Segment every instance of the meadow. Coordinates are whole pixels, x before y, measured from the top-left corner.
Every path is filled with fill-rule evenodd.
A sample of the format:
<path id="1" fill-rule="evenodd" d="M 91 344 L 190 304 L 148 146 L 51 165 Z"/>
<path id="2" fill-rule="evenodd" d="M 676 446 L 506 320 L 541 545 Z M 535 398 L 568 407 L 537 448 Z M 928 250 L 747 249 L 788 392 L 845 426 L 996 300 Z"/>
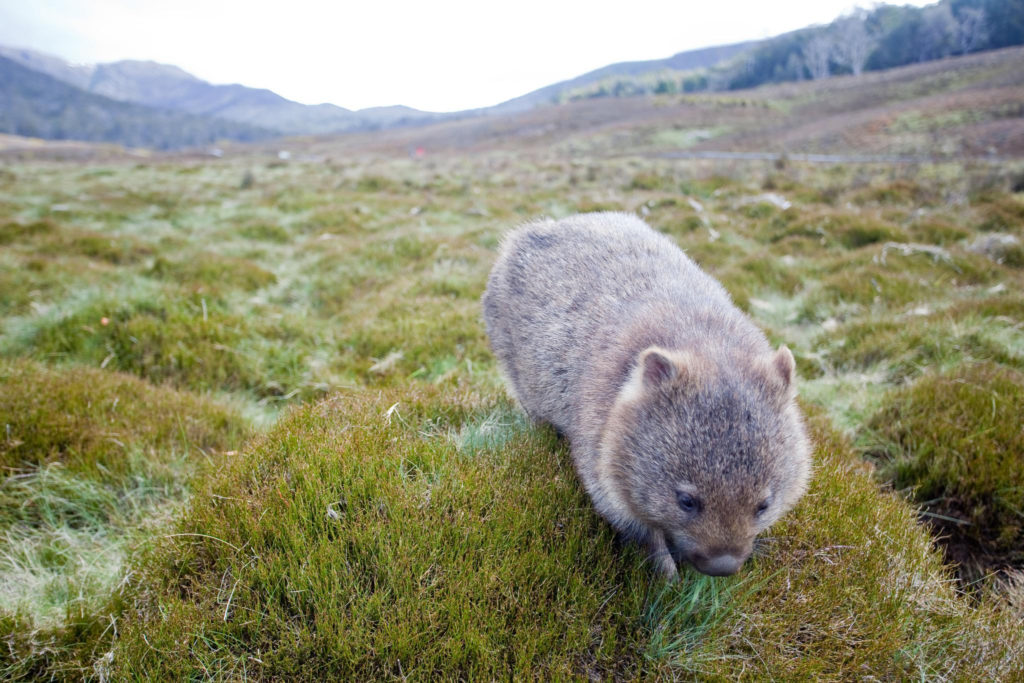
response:
<path id="1" fill-rule="evenodd" d="M 668 159 L 648 152 L 672 140 L 684 146 L 738 130 L 686 134 L 657 106 L 634 127 L 567 135 L 561 144 L 487 145 L 410 154 L 405 143 L 417 133 L 291 141 L 286 155 L 272 147 L 232 148 L 221 158 L 190 155 L 61 160 L 7 157 L 0 168 L 0 591 L 0 672 L 8 679 L 467 679 L 471 678 L 1010 679 L 1024 675 L 1024 435 L 1024 162 L 957 158 L 912 164 Z M 576 483 L 566 445 L 549 428 L 529 424 L 504 390 L 480 320 L 479 299 L 502 232 L 527 219 L 598 210 L 633 211 L 673 239 L 723 284 L 775 343 L 787 343 L 798 359 L 800 392 L 815 443 L 812 489 L 793 513 L 773 528 L 740 574 L 716 580 L 687 570 L 676 585 L 654 580 L 641 553 L 616 541 Z M 904 135 L 905 119 L 892 119 L 893 135 Z"/>

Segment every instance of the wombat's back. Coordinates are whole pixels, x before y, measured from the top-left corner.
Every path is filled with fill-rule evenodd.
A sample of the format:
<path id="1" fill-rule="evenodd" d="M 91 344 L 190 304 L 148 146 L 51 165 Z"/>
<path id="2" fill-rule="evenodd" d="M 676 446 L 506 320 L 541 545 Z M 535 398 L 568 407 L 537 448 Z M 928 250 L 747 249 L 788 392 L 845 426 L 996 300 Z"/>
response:
<path id="1" fill-rule="evenodd" d="M 624 354 L 620 364 L 625 369 L 636 350 L 650 344 L 674 345 L 673 335 L 687 327 L 687 320 L 708 309 L 724 320 L 735 317 L 728 295 L 717 282 L 703 273 L 677 246 L 636 217 L 621 213 L 595 213 L 537 222 L 520 227 L 506 236 L 483 298 L 484 316 L 492 346 L 521 404 L 534 419 L 548 421 L 568 435 L 572 430 L 582 377 L 596 361 L 615 362 L 614 357 Z M 652 316 L 661 317 L 660 324 L 641 323 L 645 338 L 622 344 L 634 322 Z M 614 395 L 606 396 L 609 406 Z"/>

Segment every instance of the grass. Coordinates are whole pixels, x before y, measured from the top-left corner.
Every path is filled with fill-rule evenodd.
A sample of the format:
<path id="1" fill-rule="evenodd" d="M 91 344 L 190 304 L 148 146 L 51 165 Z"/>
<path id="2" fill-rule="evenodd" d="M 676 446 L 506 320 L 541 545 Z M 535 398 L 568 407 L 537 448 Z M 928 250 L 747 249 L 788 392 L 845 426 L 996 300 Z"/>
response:
<path id="1" fill-rule="evenodd" d="M 138 546 L 146 543 L 180 509 L 198 472 L 243 443 L 252 428 L 232 409 L 196 395 L 152 385 L 131 376 L 88 368 L 57 370 L 28 360 L 0 363 L 0 458 L 5 474 L 0 490 L 0 610 L 9 650 L 0 660 L 0 670 L 5 677 L 62 676 L 89 670 L 117 635 L 113 628 L 121 611 L 118 591 L 128 575 L 128 566 Z"/>
<path id="2" fill-rule="evenodd" d="M 946 309 L 932 311 L 925 307 L 899 321 L 871 319 L 851 322 L 837 328 L 827 336 L 832 344 L 827 356 L 834 365 L 845 370 L 869 370 L 882 367 L 894 384 L 915 376 L 927 369 L 948 369 L 960 363 L 989 360 L 1020 369 L 1024 360 L 1024 348 L 1020 334 L 1021 302 L 1014 294 L 974 300 L 968 299 Z"/>
<path id="3" fill-rule="evenodd" d="M 173 262 L 160 258 L 156 259 L 150 270 L 151 274 L 159 279 L 175 282 L 190 282 L 197 290 L 215 292 L 223 288 L 236 288 L 245 291 L 257 290 L 276 283 L 276 276 L 247 260 L 241 259 L 229 259 L 208 255 L 202 255 L 197 258 Z"/>
<path id="4" fill-rule="evenodd" d="M 1024 364 L 1024 274 L 1009 236 L 1021 237 L 1020 164 L 840 165 L 654 159 L 635 153 L 629 142 L 653 139 L 659 127 L 567 136 L 552 148 L 474 149 L 414 159 L 373 146 L 385 137 L 300 141 L 289 162 L 255 150 L 233 151 L 225 159 L 16 163 L 0 185 L 0 515 L 0 672 L 12 679 L 504 678 L 1011 679 L 1021 675 L 1019 528 L 1016 470 L 1000 454 L 1020 453 L 1012 430 Z M 723 284 L 774 340 L 795 350 L 816 446 L 813 489 L 800 506 L 769 533 L 739 576 L 716 580 L 687 572 L 675 586 L 656 582 L 637 551 L 616 541 L 578 486 L 563 441 L 529 422 L 506 397 L 481 325 L 478 302 L 502 232 L 522 220 L 595 208 L 634 211 L 675 240 Z M 919 511 L 970 520 L 968 537 L 920 524 Z"/>
<path id="5" fill-rule="evenodd" d="M 990 607 L 975 608 L 960 599 L 910 508 L 895 495 L 881 493 L 851 447 L 815 420 L 817 475 L 807 501 L 766 540 L 747 573 L 721 581 L 689 573 L 675 586 L 656 582 L 634 550 L 619 548 L 580 490 L 564 447 L 549 432 L 494 418 L 511 412 L 469 392 L 412 387 L 379 395 L 343 394 L 292 413 L 250 452 L 209 480 L 172 534 L 162 540 L 132 579 L 143 599 L 127 617 L 113 657 L 116 674 L 126 678 L 255 677 L 380 678 L 491 678 L 509 671 L 528 677 L 696 675 L 731 678 L 741 674 L 792 677 L 875 675 L 886 678 L 924 677 L 945 673 L 1010 675 L 1024 645 L 1016 635 L 978 656 L 975 649 L 992 624 L 1008 618 Z"/>

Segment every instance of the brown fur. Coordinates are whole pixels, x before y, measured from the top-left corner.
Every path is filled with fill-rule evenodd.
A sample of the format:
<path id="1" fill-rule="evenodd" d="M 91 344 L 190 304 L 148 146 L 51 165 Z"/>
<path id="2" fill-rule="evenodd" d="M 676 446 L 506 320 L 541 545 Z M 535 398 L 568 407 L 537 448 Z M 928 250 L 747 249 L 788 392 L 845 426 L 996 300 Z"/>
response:
<path id="1" fill-rule="evenodd" d="M 646 545 L 661 572 L 674 577 L 679 562 L 687 561 L 706 574 L 732 574 L 751 553 L 754 537 L 790 509 L 805 491 L 810 468 L 808 440 L 795 401 L 795 365 L 787 347 L 773 351 L 762 332 L 732 304 L 725 290 L 669 241 L 634 216 L 599 212 L 528 224 L 506 236 L 483 298 L 484 316 L 493 349 L 518 400 L 532 419 L 549 422 L 568 438 L 579 477 L 598 510 L 617 530 Z"/>

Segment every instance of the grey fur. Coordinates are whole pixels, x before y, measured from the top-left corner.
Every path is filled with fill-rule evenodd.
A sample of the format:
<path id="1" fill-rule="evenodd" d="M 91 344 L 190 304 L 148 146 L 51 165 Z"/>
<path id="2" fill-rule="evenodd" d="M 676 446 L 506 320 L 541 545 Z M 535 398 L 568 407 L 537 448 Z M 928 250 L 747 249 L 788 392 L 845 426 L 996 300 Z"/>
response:
<path id="1" fill-rule="evenodd" d="M 677 246 L 633 215 L 600 212 L 526 224 L 506 236 L 483 298 L 484 317 L 493 349 L 516 397 L 532 419 L 548 422 L 568 438 L 577 472 L 598 511 L 620 532 L 646 545 L 660 572 L 674 577 L 679 562 L 687 561 L 706 574 L 727 574 L 736 571 L 751 552 L 754 537 L 792 507 L 805 491 L 810 468 L 809 443 L 795 402 L 794 363 L 788 348 L 773 350 L 762 332 L 732 302 L 719 283 L 701 271 Z"/>

